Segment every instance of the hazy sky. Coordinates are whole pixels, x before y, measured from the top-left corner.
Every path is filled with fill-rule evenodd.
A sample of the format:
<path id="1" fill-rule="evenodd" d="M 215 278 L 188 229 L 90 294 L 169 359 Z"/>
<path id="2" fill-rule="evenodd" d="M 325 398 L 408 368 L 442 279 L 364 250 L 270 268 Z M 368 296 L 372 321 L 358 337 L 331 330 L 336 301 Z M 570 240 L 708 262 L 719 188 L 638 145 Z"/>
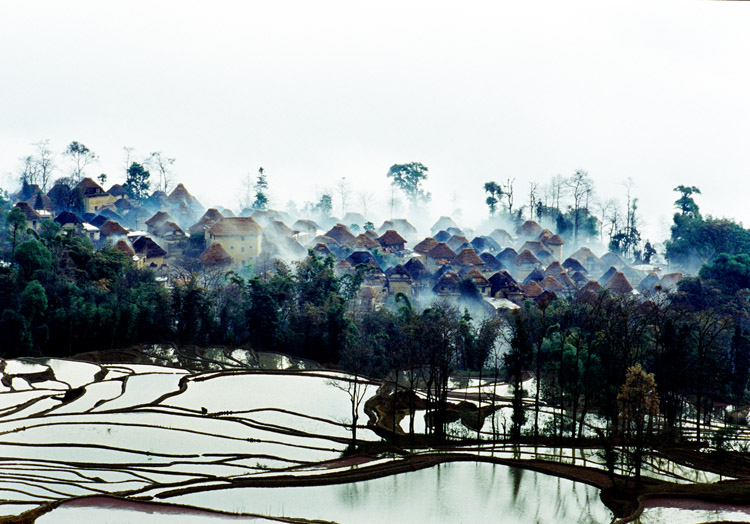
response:
<path id="1" fill-rule="evenodd" d="M 101 157 L 88 174 L 108 173 L 111 182 L 124 180 L 124 146 L 134 147 L 138 157 L 157 150 L 176 158 L 175 174 L 204 204 L 236 207 L 243 178 L 263 165 L 268 175 L 273 203 L 282 209 L 290 198 L 302 205 L 345 176 L 354 189 L 374 192 L 374 207 L 384 210 L 389 186 L 385 174 L 391 164 L 420 161 L 430 168 L 431 217 L 461 208 L 467 220 L 478 221 L 486 215 L 482 184 L 514 177 L 518 193 L 527 193 L 529 180 L 545 183 L 557 173 L 568 175 L 580 167 L 592 174 L 600 198 L 623 197 L 622 181 L 632 176 L 650 238 L 658 236 L 671 219 L 675 184 L 699 185 L 705 195 L 698 200 L 704 212 L 750 222 L 746 179 L 750 172 L 750 5 L 742 2 L 387 2 L 337 2 L 25 1 L 0 4 L 0 183 L 5 187 L 32 143 L 45 138 L 60 153 L 72 139 L 84 143 Z M 68 169 L 63 159 L 58 159 L 58 174 Z M 360 211 L 353 194 L 350 210 Z"/>

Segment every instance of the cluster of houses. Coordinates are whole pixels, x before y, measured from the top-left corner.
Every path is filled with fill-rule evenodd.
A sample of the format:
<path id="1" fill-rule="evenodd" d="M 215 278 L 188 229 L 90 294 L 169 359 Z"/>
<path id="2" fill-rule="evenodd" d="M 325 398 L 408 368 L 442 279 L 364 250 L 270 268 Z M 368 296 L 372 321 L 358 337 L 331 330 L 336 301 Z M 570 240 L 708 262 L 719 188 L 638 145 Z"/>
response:
<path id="1" fill-rule="evenodd" d="M 218 208 L 205 209 L 180 183 L 170 194 L 158 191 L 140 203 L 129 198 L 121 185 L 114 184 L 107 192 L 94 179 L 86 178 L 74 188 L 55 186 L 46 194 L 34 186 L 26 186 L 13 198 L 26 217 L 28 227 L 39 231 L 45 218 L 56 221 L 62 230 L 87 237 L 97 246 L 111 245 L 127 254 L 138 267 L 150 267 L 159 271 L 167 282 L 170 266 L 185 266 L 187 260 L 208 269 L 225 270 L 253 265 L 256 271 L 265 271 L 276 260 L 304 260 L 310 248 L 319 255 L 335 257 L 338 276 L 363 270 L 364 282 L 360 291 L 360 307 L 375 307 L 399 292 L 411 298 L 460 296 L 462 280 L 471 279 L 486 303 L 497 309 L 514 308 L 525 300 L 543 301 L 562 296 L 595 296 L 601 288 L 624 295 L 674 289 L 683 276 L 679 273 L 664 274 L 656 267 L 632 266 L 613 252 L 598 256 L 585 246 L 567 254 L 563 238 L 529 219 L 511 232 L 498 227 L 484 236 L 460 227 L 448 217 L 440 217 L 425 239 L 406 219 L 386 220 L 380 227 L 365 229 L 366 218 L 357 213 L 349 213 L 341 220 L 333 218 L 316 222 L 308 218 L 296 218 L 282 211 L 245 209 L 237 217 L 230 209 Z M 71 195 L 75 195 L 75 212 L 71 211 Z"/>

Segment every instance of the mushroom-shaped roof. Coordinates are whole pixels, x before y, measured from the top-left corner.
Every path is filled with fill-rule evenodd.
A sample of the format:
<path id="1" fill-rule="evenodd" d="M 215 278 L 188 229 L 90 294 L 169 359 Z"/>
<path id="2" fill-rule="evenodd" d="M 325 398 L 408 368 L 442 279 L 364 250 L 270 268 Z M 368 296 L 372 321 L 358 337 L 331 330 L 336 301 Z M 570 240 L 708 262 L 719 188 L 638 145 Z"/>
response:
<path id="1" fill-rule="evenodd" d="M 412 258 L 404 264 L 404 268 L 409 272 L 413 279 L 418 280 L 429 279 L 431 275 L 429 271 L 423 263 L 417 258 Z"/>
<path id="2" fill-rule="evenodd" d="M 418 233 L 417 229 L 407 220 L 402 218 L 397 218 L 392 220 L 396 227 L 394 228 L 402 234 L 407 238 L 414 238 Z"/>
<path id="3" fill-rule="evenodd" d="M 346 260 L 354 267 L 360 264 L 365 264 L 372 267 L 380 269 L 380 268 L 376 260 L 373 256 L 369 251 L 355 251 L 348 256 Z"/>
<path id="4" fill-rule="evenodd" d="M 232 260 L 231 256 L 226 251 L 219 242 L 214 242 L 203 251 L 199 257 L 199 261 L 205 266 L 221 266 L 231 264 Z"/>
<path id="5" fill-rule="evenodd" d="M 273 220 L 275 221 L 270 221 L 264 229 L 264 234 L 272 236 L 279 236 L 290 237 L 293 235 L 293 231 L 283 222 L 279 220 Z"/>
<path id="6" fill-rule="evenodd" d="M 589 280 L 588 276 L 582 271 L 575 271 L 570 274 L 570 278 L 574 281 L 577 287 L 580 287 L 586 284 Z"/>
<path id="7" fill-rule="evenodd" d="M 378 241 L 382 247 L 403 245 L 406 241 L 399 233 L 394 230 L 388 230 L 380 237 L 379 237 Z"/>
<path id="8" fill-rule="evenodd" d="M 339 244 L 344 245 L 349 245 L 355 238 L 355 237 L 344 224 L 339 223 L 330 229 L 325 235 L 336 240 Z"/>
<path id="9" fill-rule="evenodd" d="M 397 264 L 396 266 L 392 267 L 385 271 L 386 277 L 390 280 L 395 280 L 406 281 L 410 282 L 413 280 L 407 269 L 401 264 Z"/>
<path id="10" fill-rule="evenodd" d="M 488 279 L 491 285 L 491 294 L 494 296 L 498 291 L 502 291 L 518 293 L 522 293 L 522 290 L 520 286 L 506 270 L 502 270 L 492 275 L 489 279 Z"/>
<path id="11" fill-rule="evenodd" d="M 497 255 L 497 259 L 501 262 L 507 266 L 513 263 L 514 259 L 519 255 L 514 249 L 510 247 L 506 247 Z"/>
<path id="12" fill-rule="evenodd" d="M 113 220 L 109 219 L 100 226 L 98 226 L 100 230 L 100 235 L 104 237 L 113 236 L 127 236 L 128 231 L 124 228 L 117 222 Z"/>
<path id="13" fill-rule="evenodd" d="M 598 280 L 598 282 L 604 286 L 609 280 L 611 278 L 616 274 L 617 270 L 615 267 L 610 267 Z"/>
<path id="14" fill-rule="evenodd" d="M 61 225 L 71 224 L 76 225 L 82 225 L 83 221 L 74 213 L 67 211 L 63 211 L 55 218 L 55 222 L 59 223 Z M 16 207 L 21 207 L 19 202 Z M 39 216 L 37 213 L 37 219 Z M 27 217 L 29 216 L 27 213 Z"/>
<path id="15" fill-rule="evenodd" d="M 476 266 L 484 264 L 482 260 L 473 249 L 464 249 L 454 258 L 454 263 L 465 266 Z"/>
<path id="16" fill-rule="evenodd" d="M 461 249 L 465 245 L 469 245 L 469 241 L 465 236 L 461 235 L 453 235 L 446 243 L 450 248 L 456 252 Z"/>
<path id="17" fill-rule="evenodd" d="M 567 272 L 558 261 L 554 261 L 546 268 L 544 272 L 545 276 L 550 275 L 556 278 L 560 275 Z"/>
<path id="18" fill-rule="evenodd" d="M 150 218 L 145 222 L 146 226 L 153 228 L 169 220 L 172 220 L 172 217 L 167 212 L 163 211 L 158 211 Z"/>
<path id="19" fill-rule="evenodd" d="M 341 276 L 345 274 L 353 274 L 355 271 L 354 267 L 346 260 L 341 260 L 335 265 L 334 270 L 336 275 Z"/>
<path id="20" fill-rule="evenodd" d="M 617 253 L 609 252 L 600 257 L 603 264 L 607 266 L 613 266 L 617 268 L 617 269 L 621 269 L 627 266 L 627 264 Z"/>
<path id="21" fill-rule="evenodd" d="M 655 272 L 651 272 L 640 282 L 637 288 L 640 292 L 645 294 L 655 292 L 655 287 L 659 280 L 659 276 Z"/>
<path id="22" fill-rule="evenodd" d="M 608 280 L 604 286 L 604 288 L 613 292 L 620 294 L 628 294 L 633 292 L 634 290 L 625 276 L 622 272 L 618 271 Z"/>
<path id="23" fill-rule="evenodd" d="M 365 230 L 363 234 L 367 235 L 369 237 L 374 240 L 376 240 L 380 237 L 379 236 L 376 231 L 372 230 Z"/>
<path id="24" fill-rule="evenodd" d="M 315 254 L 322 257 L 332 256 L 333 254 L 329 247 L 324 243 L 320 242 L 316 243 L 312 249 Z"/>
<path id="25" fill-rule="evenodd" d="M 488 280 L 478 269 L 474 268 L 467 273 L 464 278 L 470 278 L 474 281 L 477 286 L 481 287 L 485 287 L 490 285 Z"/>
<path id="26" fill-rule="evenodd" d="M 434 233 L 438 231 L 448 229 L 446 228 L 453 227 L 458 228 L 457 224 L 449 217 L 445 216 L 441 216 L 432 227 L 430 231 Z"/>
<path id="27" fill-rule="evenodd" d="M 494 272 L 499 271 L 505 268 L 504 264 L 498 260 L 495 256 L 488 252 L 484 252 L 479 255 L 480 258 L 488 269 Z"/>
<path id="28" fill-rule="evenodd" d="M 135 256 L 135 252 L 129 243 L 125 238 L 121 238 L 115 243 L 114 248 L 123 253 L 129 257 Z"/>
<path id="29" fill-rule="evenodd" d="M 299 219 L 292 225 L 292 229 L 296 231 L 303 232 L 312 235 L 314 235 L 320 228 L 316 223 L 311 220 L 303 219 Z"/>
<path id="30" fill-rule="evenodd" d="M 500 246 L 506 246 L 513 243 L 513 238 L 511 234 L 504 229 L 499 228 L 492 231 L 489 236 L 493 238 Z"/>
<path id="31" fill-rule="evenodd" d="M 458 285 L 460 278 L 455 271 L 447 271 L 438 279 L 433 289 L 434 293 L 447 292 L 458 292 Z"/>
<path id="32" fill-rule="evenodd" d="M 544 241 L 545 244 L 549 246 L 556 246 L 563 245 L 566 243 L 565 242 L 559 235 L 555 234 L 556 235 L 553 235 L 549 238 L 545 240 Z"/>
<path id="33" fill-rule="evenodd" d="M 569 258 L 572 258 L 578 260 L 585 267 L 588 272 L 590 272 L 603 265 L 602 260 L 593 253 L 589 248 L 585 247 L 580 247 L 575 253 L 571 254 Z"/>
<path id="34" fill-rule="evenodd" d="M 25 214 L 26 220 L 30 221 L 34 220 L 38 220 L 42 217 L 26 202 L 19 202 L 14 206 L 19 209 Z M 55 221 L 61 223 L 56 217 Z M 60 217 L 63 213 L 57 216 Z"/>
<path id="35" fill-rule="evenodd" d="M 160 224 L 153 229 L 153 234 L 159 237 L 176 236 L 185 236 L 184 232 L 175 222 L 167 221 Z"/>
<path id="36" fill-rule="evenodd" d="M 568 257 L 562 264 L 562 265 L 566 270 L 570 271 L 575 272 L 575 271 L 586 272 L 586 269 L 577 259 Z"/>
<path id="37" fill-rule="evenodd" d="M 263 230 L 259 224 L 252 217 L 224 217 L 209 227 L 209 234 L 215 237 L 253 235 L 260 235 Z"/>
<path id="38" fill-rule="evenodd" d="M 380 244 L 367 235 L 363 233 L 356 237 L 352 243 L 352 247 L 356 249 L 374 249 L 380 247 Z"/>
<path id="39" fill-rule="evenodd" d="M 592 292 L 597 293 L 604 288 L 595 280 L 589 280 L 579 291 L 579 293 Z"/>
<path id="40" fill-rule="evenodd" d="M 423 240 L 414 246 L 414 251 L 422 254 L 426 254 L 434 247 L 439 243 L 432 237 L 428 237 Z"/>
<path id="41" fill-rule="evenodd" d="M 540 287 L 545 290 L 549 290 L 555 292 L 560 292 L 565 289 L 563 285 L 553 276 L 546 276 L 539 284 Z"/>
<path id="42" fill-rule="evenodd" d="M 513 264 L 518 267 L 521 266 L 536 265 L 540 265 L 541 263 L 537 257 L 529 250 L 525 249 L 513 260 Z"/>
<path id="43" fill-rule="evenodd" d="M 310 243 L 312 245 L 323 244 L 327 246 L 337 247 L 341 245 L 334 239 L 326 235 L 319 235 L 313 239 Z"/>
<path id="44" fill-rule="evenodd" d="M 516 229 L 516 233 L 517 235 L 529 238 L 538 238 L 543 230 L 539 224 L 532 220 L 528 220 Z"/>
<path id="45" fill-rule="evenodd" d="M 128 197 L 127 193 L 122 185 L 118 184 L 115 184 L 111 186 L 107 192 L 111 195 L 117 197 Z"/>
<path id="46" fill-rule="evenodd" d="M 541 282 L 546 276 L 544 272 L 540 267 L 535 267 L 527 276 L 523 281 L 523 285 L 531 281 Z"/>
<path id="47" fill-rule="evenodd" d="M 537 282 L 532 280 L 522 286 L 522 291 L 523 289 L 524 295 L 528 298 L 535 298 L 542 294 L 544 290 Z"/>
<path id="48" fill-rule="evenodd" d="M 447 242 L 452 236 L 453 235 L 444 230 L 442 230 L 432 236 L 438 242 Z"/>
<path id="49" fill-rule="evenodd" d="M 431 258 L 437 260 L 444 260 L 453 261 L 457 255 L 444 243 L 440 242 L 429 251 L 427 255 Z"/>
<path id="50" fill-rule="evenodd" d="M 133 242 L 132 246 L 136 253 L 144 255 L 149 258 L 154 258 L 166 255 L 166 252 L 148 236 L 142 236 Z"/>

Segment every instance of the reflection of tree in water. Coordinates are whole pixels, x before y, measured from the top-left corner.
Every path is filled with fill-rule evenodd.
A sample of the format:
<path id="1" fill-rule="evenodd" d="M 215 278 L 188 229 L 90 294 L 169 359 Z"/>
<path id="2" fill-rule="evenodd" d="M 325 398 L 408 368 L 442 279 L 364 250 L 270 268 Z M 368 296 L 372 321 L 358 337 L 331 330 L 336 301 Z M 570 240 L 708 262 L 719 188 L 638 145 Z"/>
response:
<path id="1" fill-rule="evenodd" d="M 514 505 L 517 501 L 518 495 L 520 490 L 521 482 L 523 478 L 524 474 L 524 468 L 510 468 L 510 473 L 512 484 L 512 491 L 511 489 L 512 498 Z"/>

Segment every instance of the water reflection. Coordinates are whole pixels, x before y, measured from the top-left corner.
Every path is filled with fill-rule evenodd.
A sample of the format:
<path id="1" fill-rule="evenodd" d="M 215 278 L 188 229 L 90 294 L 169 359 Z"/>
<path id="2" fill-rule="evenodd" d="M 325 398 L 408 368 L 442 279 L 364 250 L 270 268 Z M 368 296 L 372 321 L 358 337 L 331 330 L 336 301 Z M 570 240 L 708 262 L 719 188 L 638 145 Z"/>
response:
<path id="1" fill-rule="evenodd" d="M 244 488 L 192 494 L 173 498 L 168 501 L 211 508 L 272 515 L 337 521 L 342 524 L 375 522 L 452 523 L 501 522 L 505 524 L 574 522 L 581 523 L 604 523 L 612 521 L 612 514 L 601 502 L 596 488 L 532 471 L 484 463 L 461 462 L 445 464 L 431 468 L 358 483 L 327 486 L 284 488 Z"/>

